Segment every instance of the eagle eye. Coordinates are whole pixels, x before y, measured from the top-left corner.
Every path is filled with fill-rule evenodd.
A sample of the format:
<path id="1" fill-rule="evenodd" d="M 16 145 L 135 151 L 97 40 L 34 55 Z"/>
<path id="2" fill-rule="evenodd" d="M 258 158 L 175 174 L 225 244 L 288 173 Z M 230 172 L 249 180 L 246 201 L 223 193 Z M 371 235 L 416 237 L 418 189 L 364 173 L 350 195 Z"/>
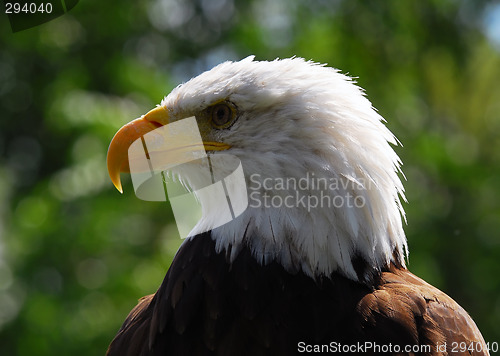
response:
<path id="1" fill-rule="evenodd" d="M 209 115 L 211 124 L 214 128 L 219 129 L 224 129 L 229 127 L 234 121 L 236 117 L 236 110 L 232 104 L 226 102 L 222 102 L 224 103 L 219 103 L 214 105 L 209 108 Z"/>

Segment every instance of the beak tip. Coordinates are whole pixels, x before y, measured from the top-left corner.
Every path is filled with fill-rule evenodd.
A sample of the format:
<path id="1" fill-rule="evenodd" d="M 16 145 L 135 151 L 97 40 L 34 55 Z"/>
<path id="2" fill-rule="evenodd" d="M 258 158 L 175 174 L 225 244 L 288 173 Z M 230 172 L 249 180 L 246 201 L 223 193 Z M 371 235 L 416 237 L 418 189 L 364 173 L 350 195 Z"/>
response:
<path id="1" fill-rule="evenodd" d="M 151 120 L 160 122 L 165 120 L 168 116 L 165 108 L 161 107 L 157 107 L 149 112 L 149 113 L 127 124 L 118 131 L 113 138 L 108 149 L 107 160 L 108 173 L 116 189 L 121 193 L 124 193 L 120 179 L 120 172 L 129 172 L 128 161 L 128 149 L 133 142 L 149 132 L 154 130 L 159 127 L 150 121 Z M 145 119 L 146 115 L 150 119 Z"/>
<path id="2" fill-rule="evenodd" d="M 115 180 L 112 180 L 113 184 L 118 191 L 122 194 L 123 194 L 123 188 L 120 180 L 119 178 Z"/>
<path id="3" fill-rule="evenodd" d="M 115 188 L 121 193 L 123 193 L 123 188 L 121 182 L 120 175 L 119 171 L 112 170 L 108 170 L 109 176 Z"/>

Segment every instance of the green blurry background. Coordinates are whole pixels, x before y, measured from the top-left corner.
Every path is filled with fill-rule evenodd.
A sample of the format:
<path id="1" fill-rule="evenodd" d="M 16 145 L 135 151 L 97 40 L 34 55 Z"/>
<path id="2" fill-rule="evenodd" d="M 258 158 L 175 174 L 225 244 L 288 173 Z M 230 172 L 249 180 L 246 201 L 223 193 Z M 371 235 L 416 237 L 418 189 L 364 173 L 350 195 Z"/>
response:
<path id="1" fill-rule="evenodd" d="M 107 177 L 105 157 L 108 144 L 119 127 L 153 108 L 175 85 L 225 60 L 236 60 L 253 53 L 260 60 L 297 55 L 334 66 L 356 78 L 404 146 L 395 148 L 404 162 L 408 202 L 406 230 L 410 245 L 409 269 L 448 293 L 469 311 L 489 342 L 500 342 L 500 3 L 478 0 L 372 1 L 342 0 L 146 0 L 131 2 L 83 0 L 68 14 L 40 26 L 13 34 L 6 16 L 0 13 L 0 354 L 5 355 L 101 355 L 137 299 L 157 289 L 180 242 L 166 204 L 141 201 L 134 196 L 130 180 L 125 179 L 125 194 L 119 195 Z"/>

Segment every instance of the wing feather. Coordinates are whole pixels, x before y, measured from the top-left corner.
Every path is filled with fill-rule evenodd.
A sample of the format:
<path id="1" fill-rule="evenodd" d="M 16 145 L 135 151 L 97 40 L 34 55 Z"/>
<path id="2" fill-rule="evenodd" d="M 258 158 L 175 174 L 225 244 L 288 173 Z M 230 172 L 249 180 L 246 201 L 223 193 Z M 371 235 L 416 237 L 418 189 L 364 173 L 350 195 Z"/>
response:
<path id="1" fill-rule="evenodd" d="M 302 340 L 308 344 L 329 345 L 333 342 L 350 345 L 372 341 L 379 345 L 429 345 L 431 349 L 421 355 L 451 355 L 453 343 L 471 345 L 475 351 L 471 355 L 487 355 L 485 342 L 472 319 L 458 304 L 445 294 L 414 275 L 401 266 L 392 266 L 372 279 L 371 286 L 357 282 L 335 273 L 328 277 L 313 279 L 303 272 L 289 273 L 276 261 L 262 266 L 253 256 L 250 248 L 243 248 L 231 263 L 224 251 L 215 253 L 215 243 L 208 233 L 186 241 L 177 254 L 161 286 L 155 294 L 142 298 L 128 316 L 108 350 L 108 356 L 238 355 L 270 355 L 274 356 L 299 354 L 297 346 Z M 398 353 L 411 356 L 415 353 Z"/>

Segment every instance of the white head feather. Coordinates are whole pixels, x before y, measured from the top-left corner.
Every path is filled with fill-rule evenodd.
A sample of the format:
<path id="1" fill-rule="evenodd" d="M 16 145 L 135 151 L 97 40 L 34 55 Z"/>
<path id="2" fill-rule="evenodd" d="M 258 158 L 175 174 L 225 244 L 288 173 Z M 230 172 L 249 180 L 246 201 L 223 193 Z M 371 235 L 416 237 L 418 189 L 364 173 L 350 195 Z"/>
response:
<path id="1" fill-rule="evenodd" d="M 188 117 L 214 103 L 224 100 L 234 103 L 240 113 L 237 120 L 229 129 L 214 131 L 214 138 L 233 147 L 225 152 L 236 156 L 241 160 L 247 183 L 250 207 L 234 220 L 211 231 L 218 250 L 231 251 L 231 258 L 236 257 L 240 247 L 247 244 L 261 264 L 275 260 L 291 271 L 301 270 L 314 277 L 338 272 L 356 281 L 360 278 L 353 264 L 353 258 L 361 258 L 373 269 L 380 270 L 392 261 L 403 265 L 407 246 L 402 224 L 404 213 L 400 200 L 404 198 L 403 187 L 399 178 L 400 160 L 389 143 L 397 145 L 397 140 L 382 122 L 383 118 L 376 112 L 359 87 L 348 77 L 331 68 L 298 58 L 261 62 L 250 57 L 238 62 L 225 62 L 177 87 L 161 102 L 175 120 Z M 198 231 L 204 231 L 212 214 L 218 214 L 213 201 L 202 201 L 203 209 L 207 214 L 197 226 Z M 300 179 L 306 180 L 310 185 L 296 186 Z M 316 200 L 310 196 L 318 198 L 320 203 L 315 207 L 310 203 Z M 283 204 L 288 196 L 293 196 L 286 201 L 297 204 Z"/>

